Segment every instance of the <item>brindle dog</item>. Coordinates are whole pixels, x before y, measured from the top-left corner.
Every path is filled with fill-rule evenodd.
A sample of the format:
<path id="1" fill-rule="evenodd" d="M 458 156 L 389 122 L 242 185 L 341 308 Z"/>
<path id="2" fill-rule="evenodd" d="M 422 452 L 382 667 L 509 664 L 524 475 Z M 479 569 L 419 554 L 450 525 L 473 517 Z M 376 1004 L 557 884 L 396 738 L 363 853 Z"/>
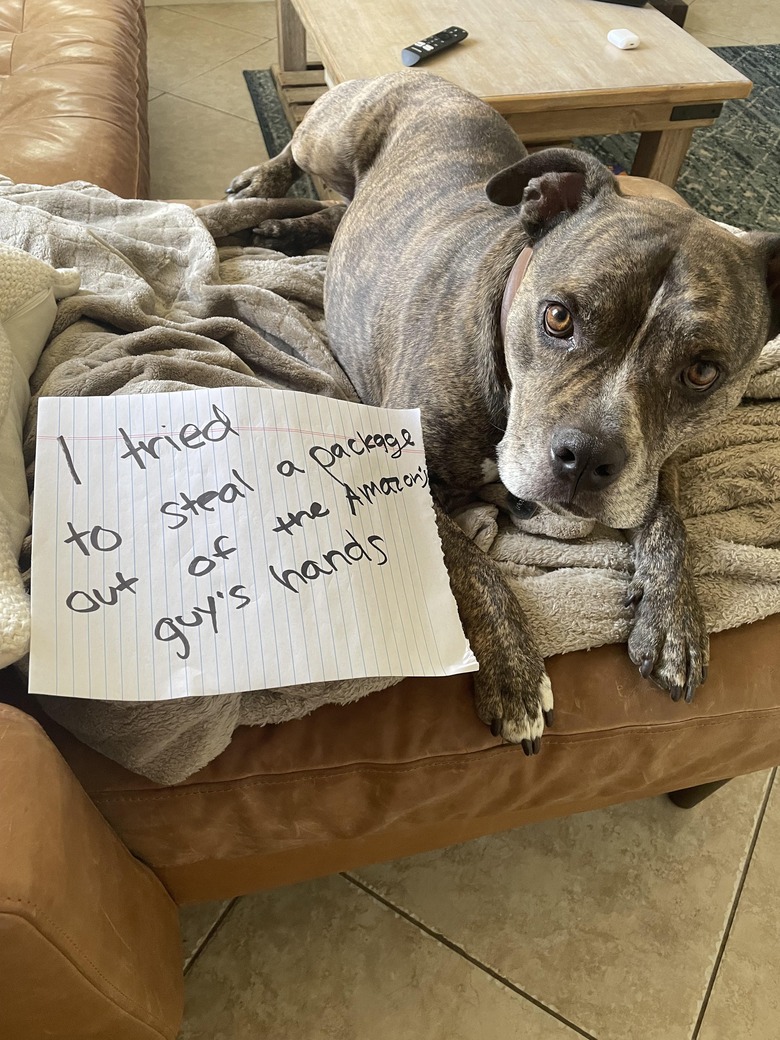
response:
<path id="1" fill-rule="evenodd" d="M 678 445 L 738 405 L 756 356 L 780 322 L 780 236 L 730 234 L 694 212 L 657 199 L 622 196 L 617 180 L 598 161 L 580 152 L 552 148 L 529 156 L 504 119 L 475 97 L 433 75 L 412 71 L 337 86 L 316 102 L 282 155 L 235 178 L 228 191 L 236 197 L 282 195 L 302 169 L 317 175 L 350 200 L 333 241 L 326 276 L 325 311 L 331 346 L 364 403 L 420 409 L 445 558 L 466 632 L 481 666 L 475 682 L 477 713 L 496 733 L 536 753 L 545 722 L 552 722 L 552 696 L 544 665 L 522 610 L 488 557 L 475 548 L 443 511 L 476 495 L 497 469 L 514 510 L 527 515 L 539 502 L 631 532 L 636 569 L 626 602 L 635 612 L 627 651 L 643 676 L 689 702 L 707 673 L 708 635 L 687 564 L 685 531 L 661 466 Z M 290 248 L 332 235 L 342 210 L 334 208 L 298 220 L 268 222 L 256 230 L 259 243 Z M 501 309 L 512 267 L 526 246 L 534 246 L 529 265 L 510 304 L 502 336 Z"/>

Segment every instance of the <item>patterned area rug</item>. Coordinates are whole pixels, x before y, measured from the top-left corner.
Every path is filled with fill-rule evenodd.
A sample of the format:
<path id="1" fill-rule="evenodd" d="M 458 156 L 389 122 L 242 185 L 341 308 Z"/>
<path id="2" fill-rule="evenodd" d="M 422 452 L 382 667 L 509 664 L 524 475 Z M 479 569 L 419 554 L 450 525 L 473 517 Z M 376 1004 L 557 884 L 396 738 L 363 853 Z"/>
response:
<path id="1" fill-rule="evenodd" d="M 720 117 L 712 126 L 695 130 L 691 146 L 675 189 L 695 208 L 709 217 L 746 229 L 780 231 L 780 45 L 714 48 L 714 52 L 754 82 L 750 98 L 727 102 Z M 582 139 L 576 143 L 599 156 L 604 162 L 630 169 L 638 140 L 638 134 Z"/>
<path id="2" fill-rule="evenodd" d="M 696 130 L 677 188 L 690 204 L 709 217 L 744 228 L 780 231 L 780 45 L 715 48 L 715 53 L 752 80 L 754 87 L 749 99 L 727 102 L 720 117 L 713 126 Z M 290 138 L 290 131 L 269 71 L 244 71 L 245 76 L 269 155 L 276 155 Z M 599 156 L 606 163 L 630 169 L 638 139 L 636 133 L 619 136 L 581 139 L 577 144 Z M 308 195 L 314 193 L 311 185 L 298 184 L 293 190 L 295 194 Z"/>

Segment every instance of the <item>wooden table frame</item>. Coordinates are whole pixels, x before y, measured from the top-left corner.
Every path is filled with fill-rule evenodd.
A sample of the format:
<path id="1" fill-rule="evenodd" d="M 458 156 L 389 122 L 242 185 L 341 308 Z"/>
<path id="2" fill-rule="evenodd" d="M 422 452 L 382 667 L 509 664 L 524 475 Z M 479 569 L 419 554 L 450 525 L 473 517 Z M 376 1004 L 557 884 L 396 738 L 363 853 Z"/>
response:
<path id="1" fill-rule="evenodd" d="M 590 107 L 550 107 L 549 100 L 542 94 L 538 99 L 525 97 L 519 113 L 517 100 L 509 98 L 485 98 L 509 123 L 526 145 L 534 146 L 565 142 L 573 137 L 616 134 L 639 131 L 640 141 L 631 173 L 655 179 L 674 187 L 689 147 L 694 129 L 712 124 L 720 114 L 723 98 L 714 93 L 712 100 L 688 104 L 673 104 L 649 90 L 642 101 L 616 106 L 607 104 Z M 279 64 L 272 69 L 281 101 L 292 127 L 296 127 L 313 102 L 327 89 L 325 72 L 321 64 L 307 64 L 306 29 L 292 0 L 276 0 L 277 10 Z M 743 94 L 749 93 L 749 82 Z"/>

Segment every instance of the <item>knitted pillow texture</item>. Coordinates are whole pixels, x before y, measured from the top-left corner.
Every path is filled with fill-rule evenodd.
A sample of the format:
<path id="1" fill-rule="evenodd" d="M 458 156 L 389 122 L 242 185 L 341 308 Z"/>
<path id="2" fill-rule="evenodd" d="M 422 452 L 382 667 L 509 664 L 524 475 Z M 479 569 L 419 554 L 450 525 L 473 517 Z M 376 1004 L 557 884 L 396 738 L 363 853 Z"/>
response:
<path id="1" fill-rule="evenodd" d="M 23 427 L 30 401 L 29 379 L 37 364 L 53 325 L 57 307 L 56 300 L 75 293 L 79 286 L 79 273 L 71 269 L 58 270 L 25 252 L 0 244 L 0 668 L 12 664 L 29 651 L 30 603 L 19 572 L 18 559 L 22 542 L 30 527 L 29 501 L 22 447 Z"/>

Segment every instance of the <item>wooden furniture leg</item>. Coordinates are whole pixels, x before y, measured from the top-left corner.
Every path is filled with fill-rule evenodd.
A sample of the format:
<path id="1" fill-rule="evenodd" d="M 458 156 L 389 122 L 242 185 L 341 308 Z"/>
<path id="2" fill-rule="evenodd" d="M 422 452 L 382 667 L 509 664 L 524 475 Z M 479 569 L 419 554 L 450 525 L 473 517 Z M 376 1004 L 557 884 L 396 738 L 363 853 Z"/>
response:
<path id="1" fill-rule="evenodd" d="M 306 55 L 306 31 L 291 0 L 276 0 L 277 18 L 279 67 L 283 71 L 295 71 L 306 70 L 307 66 Z"/>
<path id="2" fill-rule="evenodd" d="M 694 807 L 717 790 L 729 782 L 728 778 L 720 781 L 715 781 L 698 785 L 693 787 L 672 792 L 668 796 L 673 803 L 680 808 L 688 809 Z"/>
<path id="3" fill-rule="evenodd" d="M 651 178 L 674 187 L 691 141 L 693 130 L 689 128 L 642 132 L 640 142 L 631 171 L 633 175 Z"/>

